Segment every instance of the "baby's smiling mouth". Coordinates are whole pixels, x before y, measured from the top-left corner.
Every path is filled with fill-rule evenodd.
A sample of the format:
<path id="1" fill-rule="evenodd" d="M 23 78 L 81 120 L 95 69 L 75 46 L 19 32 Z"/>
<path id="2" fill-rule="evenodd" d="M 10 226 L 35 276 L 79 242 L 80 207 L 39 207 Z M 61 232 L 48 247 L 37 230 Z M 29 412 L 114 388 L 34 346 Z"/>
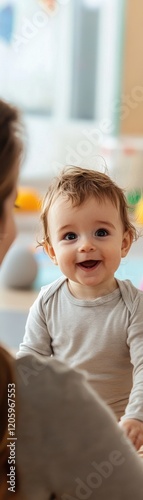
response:
<path id="1" fill-rule="evenodd" d="M 102 261 L 99 260 L 88 260 L 81 262 L 77 264 L 78 266 L 83 268 L 90 269 L 94 268 L 95 267 Z"/>

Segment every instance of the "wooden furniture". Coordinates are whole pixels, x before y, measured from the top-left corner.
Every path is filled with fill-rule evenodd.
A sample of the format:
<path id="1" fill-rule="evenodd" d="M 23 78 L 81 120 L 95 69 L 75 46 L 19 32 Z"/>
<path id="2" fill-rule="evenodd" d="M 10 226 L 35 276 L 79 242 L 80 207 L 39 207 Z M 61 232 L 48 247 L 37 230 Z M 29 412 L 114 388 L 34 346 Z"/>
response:
<path id="1" fill-rule="evenodd" d="M 142 62 L 143 56 L 143 28 L 142 24 L 143 16 L 143 4 L 142 0 L 127 0 L 125 19 L 123 43 L 123 69 L 121 93 L 120 116 L 120 132 L 123 136 L 124 134 L 138 136 L 143 135 L 143 66 Z"/>

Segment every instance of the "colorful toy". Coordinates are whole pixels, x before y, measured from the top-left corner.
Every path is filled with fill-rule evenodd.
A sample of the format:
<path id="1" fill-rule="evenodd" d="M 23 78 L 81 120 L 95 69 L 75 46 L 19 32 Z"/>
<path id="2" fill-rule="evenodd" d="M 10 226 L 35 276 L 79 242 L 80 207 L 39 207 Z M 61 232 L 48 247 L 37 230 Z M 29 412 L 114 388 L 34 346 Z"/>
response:
<path id="1" fill-rule="evenodd" d="M 135 219 L 138 224 L 143 224 L 143 198 L 141 198 L 139 202 L 137 204 L 135 208 Z"/>
<path id="2" fill-rule="evenodd" d="M 36 212 L 40 210 L 41 202 L 39 194 L 36 190 L 28 187 L 19 187 L 18 191 L 18 195 L 15 204 L 15 209 L 19 211 L 26 212 Z"/>
<path id="3" fill-rule="evenodd" d="M 132 207 L 130 208 L 134 208 L 134 206 L 138 203 L 141 198 L 141 190 L 135 190 L 130 192 L 127 194 L 127 198 L 128 204 Z"/>

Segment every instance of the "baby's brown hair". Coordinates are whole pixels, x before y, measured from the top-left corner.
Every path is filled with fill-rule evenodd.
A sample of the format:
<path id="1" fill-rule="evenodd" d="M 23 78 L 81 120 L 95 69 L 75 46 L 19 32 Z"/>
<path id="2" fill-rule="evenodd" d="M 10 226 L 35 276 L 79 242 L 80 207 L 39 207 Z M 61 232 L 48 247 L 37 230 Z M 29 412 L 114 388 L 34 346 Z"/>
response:
<path id="1" fill-rule="evenodd" d="M 44 233 L 42 241 L 39 244 L 44 247 L 49 240 L 48 223 L 48 215 L 49 209 L 53 202 L 61 195 L 71 200 L 74 206 L 79 206 L 90 197 L 93 196 L 100 202 L 104 200 L 109 199 L 116 208 L 119 206 L 120 215 L 124 230 L 130 232 L 131 238 L 132 240 L 136 240 L 138 236 L 135 226 L 130 221 L 127 202 L 124 192 L 120 187 L 116 185 L 108 175 L 97 171 L 76 166 L 67 166 L 62 170 L 58 176 L 53 179 L 45 196 L 43 201 L 41 215 L 41 220 L 43 225 Z"/>

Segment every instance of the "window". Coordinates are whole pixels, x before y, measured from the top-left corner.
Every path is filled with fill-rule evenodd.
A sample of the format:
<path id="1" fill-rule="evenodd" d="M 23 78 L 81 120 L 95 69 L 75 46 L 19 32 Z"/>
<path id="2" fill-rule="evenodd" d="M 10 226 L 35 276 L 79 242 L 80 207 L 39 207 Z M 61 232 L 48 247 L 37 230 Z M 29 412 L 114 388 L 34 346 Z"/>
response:
<path id="1" fill-rule="evenodd" d="M 88 121 L 87 126 L 98 128 L 103 135 L 113 135 L 117 133 L 119 120 L 117 101 L 120 97 L 122 74 L 122 59 L 125 0 L 117 0 L 50 0 L 55 3 L 54 11 L 46 7 L 49 0 L 1 0 L 0 15 L 0 61 L 1 67 L 0 90 L 0 96 L 19 106 L 24 111 L 29 140 L 29 145 L 27 157 L 22 173 L 22 178 L 32 182 L 36 179 L 46 178 L 55 173 L 57 166 L 67 163 L 67 157 L 77 157 L 76 144 L 81 140 L 86 139 L 83 135 L 83 122 Z"/>
<path id="2" fill-rule="evenodd" d="M 0 96 L 20 106 L 25 112 L 53 114 L 56 102 L 57 78 L 57 69 L 59 58 L 59 50 L 60 30 L 63 18 L 65 7 L 59 4 L 54 11 L 47 8 L 46 3 L 35 0 L 9 0 L 2 2 L 0 10 L 0 61 L 1 67 Z"/>

